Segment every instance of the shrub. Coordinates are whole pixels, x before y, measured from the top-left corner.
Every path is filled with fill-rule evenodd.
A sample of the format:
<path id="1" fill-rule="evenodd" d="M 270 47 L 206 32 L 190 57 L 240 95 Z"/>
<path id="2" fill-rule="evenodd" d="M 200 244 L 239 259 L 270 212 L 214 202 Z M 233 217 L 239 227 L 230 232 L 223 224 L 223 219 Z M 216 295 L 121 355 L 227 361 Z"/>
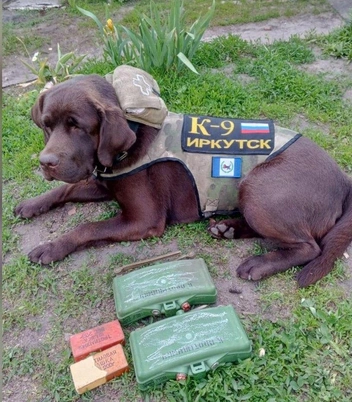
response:
<path id="1" fill-rule="evenodd" d="M 185 22 L 185 12 L 182 0 L 175 0 L 170 10 L 164 15 L 152 0 L 150 4 L 150 17 L 144 14 L 140 15 L 139 32 L 135 33 L 123 25 L 114 25 L 112 20 L 108 19 L 105 27 L 93 13 L 78 7 L 81 12 L 95 21 L 104 40 L 104 55 L 116 66 L 123 64 L 131 64 L 144 70 L 149 71 L 156 68 L 166 70 L 174 69 L 178 72 L 185 66 L 196 72 L 191 60 L 199 46 L 202 37 L 209 24 L 215 8 L 215 0 L 206 15 L 199 18 L 187 29 Z"/>

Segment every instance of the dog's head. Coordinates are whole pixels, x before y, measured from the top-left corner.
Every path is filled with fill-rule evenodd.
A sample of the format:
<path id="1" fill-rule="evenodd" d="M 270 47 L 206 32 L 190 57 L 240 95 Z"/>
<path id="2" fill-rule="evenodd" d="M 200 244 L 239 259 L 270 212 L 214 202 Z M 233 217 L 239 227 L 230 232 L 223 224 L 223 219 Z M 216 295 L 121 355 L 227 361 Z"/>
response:
<path id="1" fill-rule="evenodd" d="M 46 146 L 40 155 L 39 159 L 45 179 L 49 180 L 54 179 L 70 183 L 74 183 L 87 178 L 91 175 L 97 162 L 106 167 L 111 167 L 115 156 L 120 153 L 129 149 L 136 140 L 136 135 L 129 127 L 118 102 L 114 89 L 104 78 L 94 75 L 75 78 L 55 86 L 40 95 L 32 110 L 32 119 L 44 132 Z"/>

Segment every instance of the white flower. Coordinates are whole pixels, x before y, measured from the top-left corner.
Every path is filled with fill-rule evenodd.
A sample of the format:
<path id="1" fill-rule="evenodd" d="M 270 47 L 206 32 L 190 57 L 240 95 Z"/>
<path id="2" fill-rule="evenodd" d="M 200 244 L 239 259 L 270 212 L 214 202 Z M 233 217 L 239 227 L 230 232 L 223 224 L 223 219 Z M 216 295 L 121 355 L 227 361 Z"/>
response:
<path id="1" fill-rule="evenodd" d="M 265 349 L 264 348 L 260 348 L 259 351 L 259 357 L 264 357 L 265 355 Z"/>
<path id="2" fill-rule="evenodd" d="M 33 56 L 32 58 L 32 62 L 33 62 L 37 61 L 39 53 L 40 52 L 36 52 Z"/>

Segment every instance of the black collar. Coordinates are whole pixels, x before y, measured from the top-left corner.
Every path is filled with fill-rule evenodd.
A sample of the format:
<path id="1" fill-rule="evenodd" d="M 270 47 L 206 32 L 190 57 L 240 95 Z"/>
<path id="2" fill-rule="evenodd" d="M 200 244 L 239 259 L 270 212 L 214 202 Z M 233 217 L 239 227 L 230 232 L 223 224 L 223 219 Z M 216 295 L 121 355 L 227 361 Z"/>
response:
<path id="1" fill-rule="evenodd" d="M 98 162 L 92 174 L 98 179 L 102 180 L 107 179 L 113 179 L 118 176 L 118 173 L 114 175 L 114 170 L 113 168 L 104 166 L 98 161 Z M 128 156 L 128 152 L 127 151 L 123 151 L 115 156 L 113 161 L 113 165 L 117 164 L 123 160 Z M 139 123 L 133 121 L 127 120 L 128 126 L 129 124 L 130 129 L 136 133 L 139 127 Z"/>

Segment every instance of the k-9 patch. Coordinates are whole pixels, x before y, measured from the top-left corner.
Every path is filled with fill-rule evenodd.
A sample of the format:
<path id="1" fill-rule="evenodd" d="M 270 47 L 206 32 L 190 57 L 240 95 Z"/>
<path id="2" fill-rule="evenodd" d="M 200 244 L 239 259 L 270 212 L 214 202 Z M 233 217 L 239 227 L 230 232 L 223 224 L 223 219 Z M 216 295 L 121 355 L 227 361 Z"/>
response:
<path id="1" fill-rule="evenodd" d="M 242 158 L 228 157 L 212 157 L 212 172 L 211 176 L 217 178 L 240 178 L 242 174 Z"/>
<path id="2" fill-rule="evenodd" d="M 272 120 L 248 120 L 223 118 L 189 115 L 185 115 L 182 131 L 182 138 L 181 140 L 183 152 L 202 153 L 241 155 L 249 154 L 254 155 L 268 155 L 273 151 L 275 144 L 275 128 Z"/>

